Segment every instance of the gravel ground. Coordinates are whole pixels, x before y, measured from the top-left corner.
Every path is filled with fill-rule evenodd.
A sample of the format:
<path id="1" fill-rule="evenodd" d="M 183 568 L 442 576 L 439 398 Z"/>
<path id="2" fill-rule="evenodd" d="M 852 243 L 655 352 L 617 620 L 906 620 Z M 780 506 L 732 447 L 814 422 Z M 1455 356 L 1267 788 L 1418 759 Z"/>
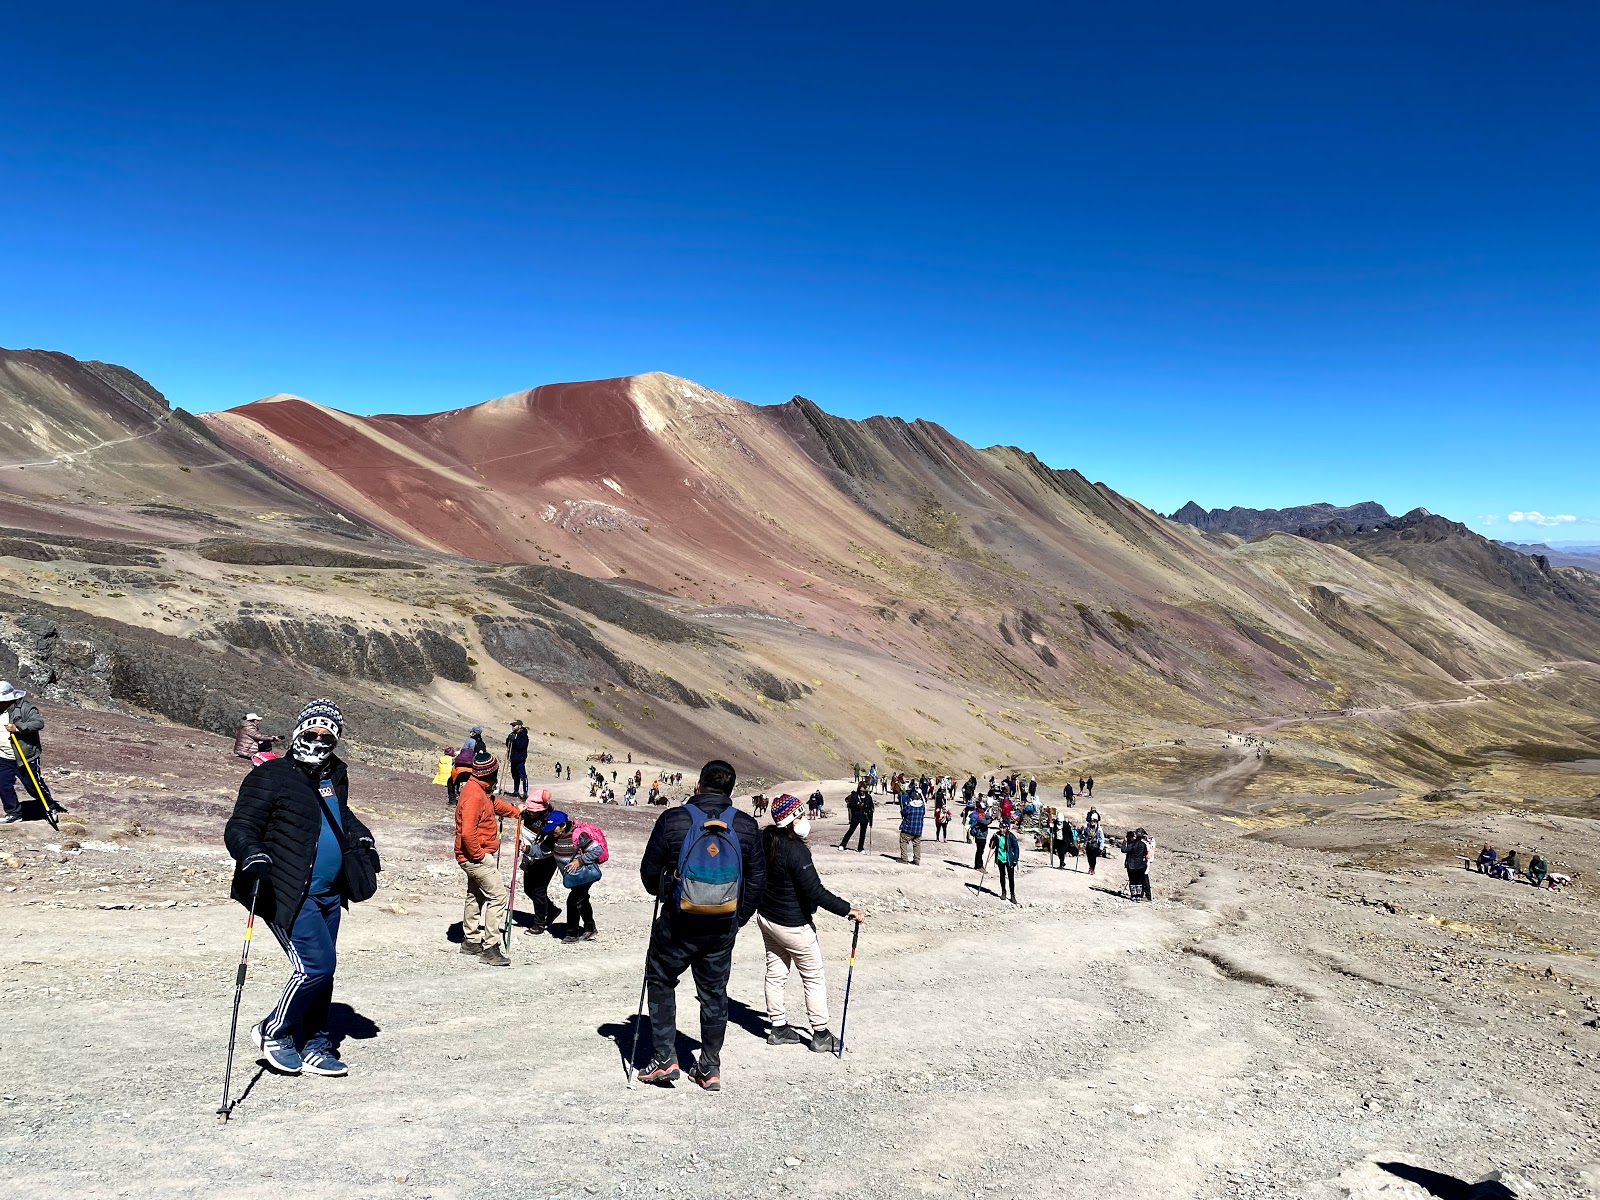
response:
<path id="1" fill-rule="evenodd" d="M 1375 825 L 1338 809 L 1314 826 L 1252 831 L 1174 797 L 1096 796 L 1112 828 L 1144 823 L 1157 835 L 1156 904 L 1129 903 L 1118 859 L 1093 877 L 1024 857 L 1020 910 L 976 890 L 969 846 L 925 844 L 921 868 L 893 862 L 886 819 L 867 855 L 833 849 L 841 822 L 824 820 L 811 840 L 829 885 L 872 913 L 861 939 L 844 1060 L 762 1041 L 761 945 L 753 927 L 739 938 L 723 1092 L 624 1086 L 621 1042 L 631 1034 L 650 907 L 635 869 L 654 812 L 590 806 L 578 785 L 559 784 L 556 797 L 607 827 L 614 857 L 594 895 L 601 940 L 576 946 L 517 932 L 510 971 L 463 959 L 450 939 L 462 891 L 439 790 L 387 771 L 356 771 L 353 803 L 371 816 L 387 865 L 378 897 L 346 916 L 336 997 L 351 1076 L 337 1080 L 261 1075 L 247 1046 L 235 1075 L 236 1113 L 225 1127 L 215 1119 L 243 912 L 224 897 L 230 867 L 219 838 L 239 772 L 217 738 L 128 719 L 84 713 L 68 753 L 58 730 L 51 762 L 70 813 L 58 835 L 37 821 L 0 830 L 0 1090 L 0 1195 L 87 1197 L 507 1197 L 824 1195 L 1005 1197 L 1140 1194 L 1178 1197 L 1596 1196 L 1600 1138 L 1593 1102 L 1600 1041 L 1590 876 L 1562 895 L 1488 881 L 1451 865 L 1451 853 L 1538 817 L 1490 815 Z M 287 968 L 273 940 L 258 937 L 241 1024 L 270 1008 Z M 1586 863 L 1600 848 L 1600 825 L 1569 814 L 1540 826 Z M 836 1026 L 849 927 L 822 914 Z M 691 988 L 679 1007 L 695 1030 Z"/>

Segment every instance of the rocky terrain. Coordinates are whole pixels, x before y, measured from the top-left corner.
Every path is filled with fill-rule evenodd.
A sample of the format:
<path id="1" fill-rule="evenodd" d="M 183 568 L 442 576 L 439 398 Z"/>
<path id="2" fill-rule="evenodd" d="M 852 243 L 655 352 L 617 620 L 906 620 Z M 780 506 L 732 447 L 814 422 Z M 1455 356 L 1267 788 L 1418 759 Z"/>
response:
<path id="1" fill-rule="evenodd" d="M 360 417 L 287 395 L 194 418 L 127 369 L 39 351 L 0 351 L 0 415 L 28 435 L 0 450 L 0 674 L 33 692 L 46 713 L 46 772 L 70 810 L 58 833 L 36 820 L 0 829 L 0 1063 L 0 1177 L 17 1195 L 398 1196 L 1101 1195 L 1111 1188 L 1185 1197 L 1584 1196 L 1596 1189 L 1594 880 L 1600 848 L 1600 579 L 1427 514 L 1328 510 L 1284 530 L 1193 527 L 1014 447 L 973 448 L 928 422 L 839 420 L 805 398 L 762 409 L 664 374 L 551 386 L 433 415 Z M 835 810 L 852 762 L 916 771 L 1035 773 L 1046 796 L 1088 772 L 1109 822 L 1155 831 L 1157 904 L 1129 904 L 1116 863 L 1095 877 L 1025 861 L 1020 911 L 977 889 L 966 847 L 927 848 L 919 870 L 889 860 L 890 819 L 862 857 L 827 848 L 836 819 L 813 838 L 829 883 L 870 908 L 842 1063 L 760 1040 L 759 940 L 740 941 L 726 1093 L 623 1089 L 620 1044 L 629 1037 L 650 907 L 634 876 L 651 813 L 593 806 L 577 783 L 554 788 L 611 832 L 614 858 L 596 898 L 602 940 L 576 947 L 518 933 L 512 971 L 484 969 L 454 953 L 460 886 L 433 758 L 473 723 L 501 738 L 512 716 L 529 723 L 535 777 L 600 752 L 690 774 L 712 754 L 734 760 L 748 790 L 823 786 Z M 318 694 L 342 704 L 356 795 L 385 852 L 381 893 L 349 916 L 339 985 L 351 1080 L 238 1076 L 243 1099 L 229 1128 L 213 1120 L 241 921 L 219 837 L 241 773 L 228 739 L 247 708 L 275 732 Z M 1459 866 L 1485 842 L 1542 852 L 1576 881 L 1560 893 L 1492 882 Z M 282 980 L 281 954 L 260 938 L 244 1011 L 260 1015 Z M 836 971 L 847 935 L 833 924 L 823 934 Z"/>
<path id="2" fill-rule="evenodd" d="M 1169 520 L 1180 522 L 1207 531 L 1228 533 L 1247 539 L 1269 532 L 1295 533 L 1304 528 L 1316 528 L 1339 521 L 1355 525 L 1381 523 L 1391 519 L 1391 514 L 1380 504 L 1370 501 L 1347 506 L 1320 503 L 1277 509 L 1253 509 L 1236 506 L 1227 509 L 1215 508 L 1208 511 L 1191 501 L 1168 516 Z"/>
<path id="3" fill-rule="evenodd" d="M 1579 544 L 1554 547 L 1543 543 L 1529 544 L 1502 541 L 1498 543 L 1525 555 L 1545 558 L 1554 566 L 1576 567 L 1595 572 L 1600 572 L 1600 547 Z"/>
<path id="4" fill-rule="evenodd" d="M 417 773 L 357 767 L 352 796 L 376 833 L 386 861 L 379 895 L 347 916 L 336 1004 L 351 1076 L 342 1080 L 265 1076 L 243 1055 L 230 1124 L 215 1119 L 243 912 L 224 897 L 230 868 L 219 834 L 239 774 L 223 739 L 148 720 L 51 710 L 56 787 L 70 810 L 57 834 L 40 821 L 0 829 L 0 1059 L 10 1064 L 0 1097 L 0 1157 L 8 1194 L 99 1197 L 280 1196 L 464 1197 L 487 1190 L 510 1196 L 1094 1196 L 1135 1174 L 1157 1195 L 1205 1197 L 1577 1197 L 1597 1195 L 1600 1131 L 1590 1098 L 1600 1057 L 1594 929 L 1600 833 L 1591 811 L 1558 802 L 1498 811 L 1445 801 L 1401 819 L 1382 796 L 1328 797 L 1248 812 L 1204 779 L 1136 791 L 1114 771 L 1099 773 L 1095 800 L 1114 829 L 1142 823 L 1156 835 L 1155 904 L 1130 904 L 1116 857 L 1092 877 L 1025 851 L 1017 910 L 977 885 L 969 845 L 926 843 L 920 869 L 893 862 L 887 813 L 865 855 L 837 851 L 838 819 L 825 820 L 811 839 L 827 882 L 871 912 L 858 951 L 844 1061 L 763 1043 L 759 938 L 747 930 L 737 950 L 724 1092 L 623 1086 L 650 906 L 635 870 L 653 812 L 593 805 L 579 785 L 553 784 L 558 801 L 608 829 L 614 858 L 595 894 L 601 940 L 576 947 L 517 931 L 510 971 L 487 969 L 456 954 L 461 888 L 441 793 Z M 1458 857 L 1485 842 L 1541 850 L 1578 883 L 1555 894 L 1462 871 Z M 248 1023 L 272 1003 L 286 967 L 271 938 L 257 938 L 243 1011 Z M 836 1028 L 848 932 L 836 921 L 823 924 Z M 1218 736 L 1201 749 L 1225 764 L 1253 762 L 1238 740 Z M 823 782 L 835 812 L 845 781 Z"/>

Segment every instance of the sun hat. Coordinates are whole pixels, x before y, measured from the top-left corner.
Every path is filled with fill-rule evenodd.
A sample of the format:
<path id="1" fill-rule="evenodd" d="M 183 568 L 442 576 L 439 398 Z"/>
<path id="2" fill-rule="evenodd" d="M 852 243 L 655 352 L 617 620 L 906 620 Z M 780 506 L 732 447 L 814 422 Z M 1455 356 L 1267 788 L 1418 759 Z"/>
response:
<path id="1" fill-rule="evenodd" d="M 247 713 L 243 719 L 247 721 L 258 721 L 262 719 L 259 714 L 252 711 Z"/>
<path id="2" fill-rule="evenodd" d="M 773 823 L 780 827 L 786 827 L 794 821 L 798 812 L 802 806 L 802 802 L 799 798 L 785 792 L 771 802 L 770 810 Z"/>
<path id="3" fill-rule="evenodd" d="M 0 703 L 14 701 L 23 698 L 27 695 L 25 690 L 17 689 L 8 681 L 0 681 Z"/>

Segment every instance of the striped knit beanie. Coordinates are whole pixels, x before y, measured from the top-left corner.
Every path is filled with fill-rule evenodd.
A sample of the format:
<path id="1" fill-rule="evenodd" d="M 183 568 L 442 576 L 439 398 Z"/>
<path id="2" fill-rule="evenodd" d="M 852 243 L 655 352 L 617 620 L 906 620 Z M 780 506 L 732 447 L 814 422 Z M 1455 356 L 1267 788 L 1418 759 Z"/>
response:
<path id="1" fill-rule="evenodd" d="M 471 770 L 474 778 L 482 780 L 490 779 L 497 775 L 499 767 L 498 759 L 490 752 L 480 752 L 474 759 Z"/>
<path id="2" fill-rule="evenodd" d="M 802 806 L 802 802 L 798 797 L 785 793 L 773 800 L 770 809 L 773 822 L 780 827 L 786 826 L 793 822 L 798 812 Z"/>
<path id="3" fill-rule="evenodd" d="M 314 729 L 332 733 L 336 740 L 341 737 L 344 719 L 341 710 L 334 702 L 326 698 L 319 698 L 305 705 L 300 712 L 292 736 L 297 736 L 304 732 Z"/>

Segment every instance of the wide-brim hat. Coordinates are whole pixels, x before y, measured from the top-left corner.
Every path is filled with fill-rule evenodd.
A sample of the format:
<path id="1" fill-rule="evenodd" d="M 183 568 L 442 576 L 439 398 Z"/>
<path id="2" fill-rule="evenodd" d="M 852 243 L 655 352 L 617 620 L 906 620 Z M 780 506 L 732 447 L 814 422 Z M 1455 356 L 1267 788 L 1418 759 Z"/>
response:
<path id="1" fill-rule="evenodd" d="M 17 689 L 8 681 L 0 681 L 0 703 L 7 703 L 24 698 L 27 694 L 26 690 Z"/>

